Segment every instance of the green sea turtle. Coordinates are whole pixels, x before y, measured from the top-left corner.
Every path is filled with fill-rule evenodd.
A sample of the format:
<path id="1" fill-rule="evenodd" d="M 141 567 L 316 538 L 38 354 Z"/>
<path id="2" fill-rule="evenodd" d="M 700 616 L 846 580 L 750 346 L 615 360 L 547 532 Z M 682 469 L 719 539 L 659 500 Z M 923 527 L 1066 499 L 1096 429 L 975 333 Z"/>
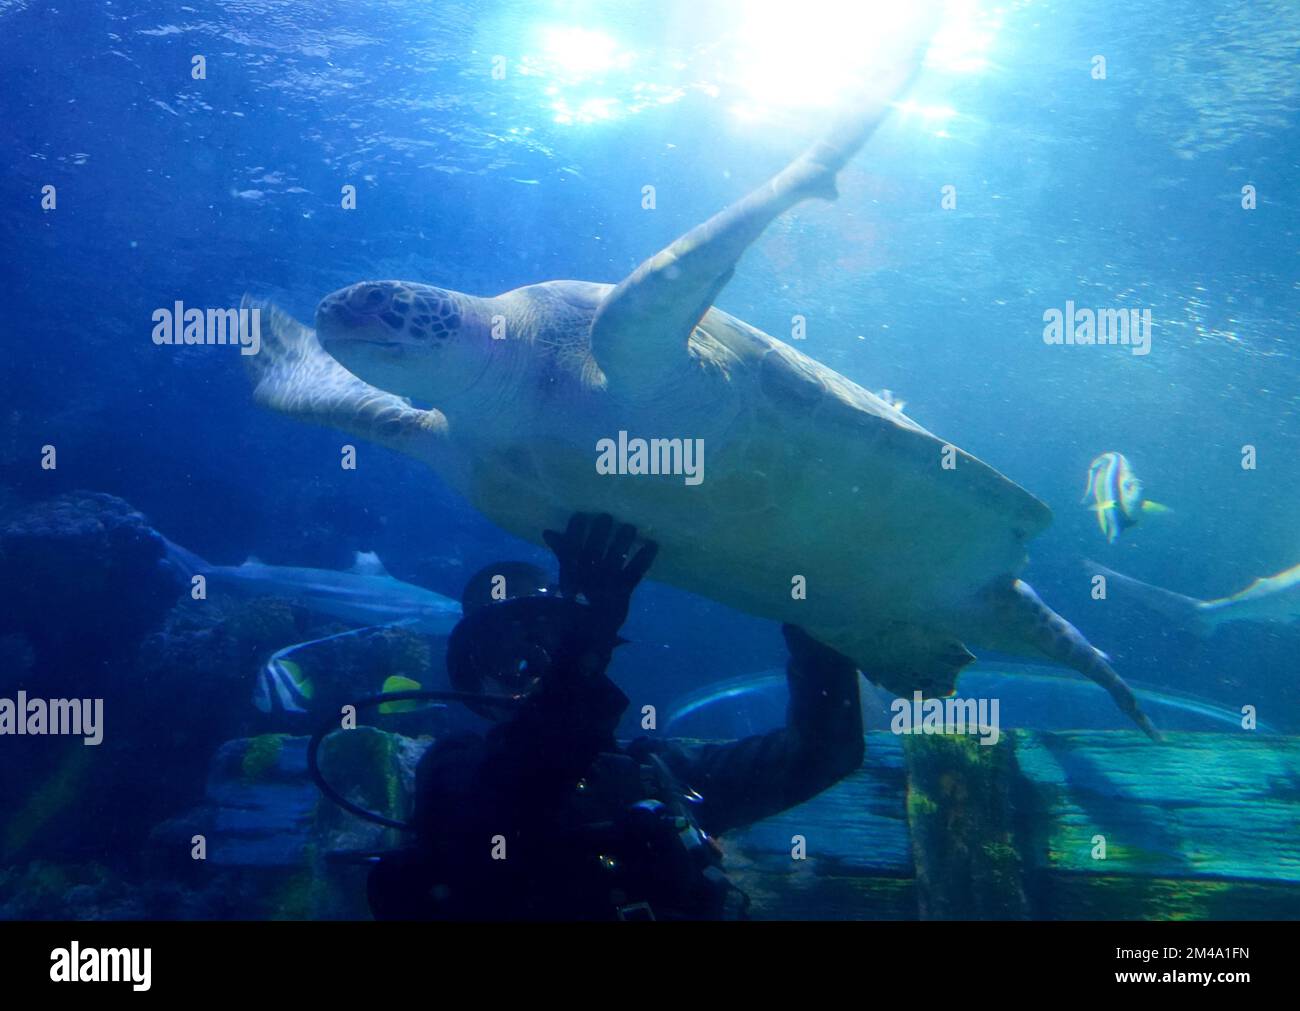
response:
<path id="1" fill-rule="evenodd" d="M 898 694 L 949 695 L 959 670 L 973 658 L 964 643 L 1050 660 L 1091 677 L 1149 736 L 1159 737 L 1130 691 L 1099 651 L 1016 577 L 1026 561 L 1026 543 L 1050 523 L 1050 509 L 994 469 L 936 437 L 887 402 L 807 356 L 714 306 L 742 253 L 776 217 L 807 198 L 835 199 L 837 173 L 873 132 L 906 82 L 908 70 L 760 188 L 675 241 L 617 284 L 551 280 L 485 298 L 411 282 L 366 282 L 329 294 L 318 306 L 315 332 L 267 306 L 262 353 L 249 358 L 259 402 L 301 418 L 336 427 L 418 457 L 503 529 L 534 543 L 576 511 L 609 512 L 661 545 L 653 577 L 761 616 L 793 623 L 854 659 L 868 677 Z M 632 472 L 639 439 L 665 441 L 646 449 L 660 463 L 689 462 L 684 451 L 702 445 L 704 468 L 698 483 L 678 475 L 604 472 L 613 446 Z M 418 410 L 407 397 L 435 406 Z"/>

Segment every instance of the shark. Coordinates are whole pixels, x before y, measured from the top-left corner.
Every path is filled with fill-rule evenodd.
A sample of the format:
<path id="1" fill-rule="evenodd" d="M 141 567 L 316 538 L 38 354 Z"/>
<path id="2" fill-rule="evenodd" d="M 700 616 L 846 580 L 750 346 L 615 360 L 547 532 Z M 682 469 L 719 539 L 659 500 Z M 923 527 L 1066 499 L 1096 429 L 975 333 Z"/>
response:
<path id="1" fill-rule="evenodd" d="M 375 553 L 356 551 L 351 569 L 335 570 L 266 564 L 251 556 L 239 566 L 213 565 L 194 553 L 164 538 L 164 565 L 191 586 L 197 576 L 203 577 L 206 595 L 218 598 L 225 594 L 242 599 L 271 596 L 286 599 L 311 612 L 332 617 L 355 627 L 348 631 L 307 642 L 291 644 L 272 655 L 261 672 L 254 693 L 254 704 L 262 711 L 305 712 L 311 696 L 310 683 L 289 657 L 296 651 L 319 642 L 397 625 L 421 634 L 447 637 L 462 617 L 461 603 L 428 589 L 393 578 Z"/>
<path id="2" fill-rule="evenodd" d="M 1203 637 L 1211 636 L 1220 626 L 1232 622 L 1251 622 L 1263 624 L 1288 624 L 1300 620 L 1300 563 L 1270 577 L 1257 578 L 1237 593 L 1221 598 L 1202 600 L 1179 594 L 1138 580 L 1088 560 L 1085 565 L 1092 571 L 1105 576 L 1109 583 L 1116 586 L 1143 605 Z"/>

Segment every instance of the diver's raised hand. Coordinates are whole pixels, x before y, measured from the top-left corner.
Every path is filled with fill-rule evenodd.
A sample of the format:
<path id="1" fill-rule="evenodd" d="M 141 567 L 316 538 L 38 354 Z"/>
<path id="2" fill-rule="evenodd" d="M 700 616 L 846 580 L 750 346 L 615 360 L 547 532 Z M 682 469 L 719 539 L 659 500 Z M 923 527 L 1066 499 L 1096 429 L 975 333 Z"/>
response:
<path id="1" fill-rule="evenodd" d="M 637 538 L 636 528 L 628 524 L 615 525 L 611 516 L 576 513 L 570 519 L 565 532 L 543 531 L 543 538 L 558 559 L 560 592 L 567 596 L 583 595 L 591 606 L 604 631 L 613 636 L 626 620 L 632 593 L 654 561 L 658 548 L 656 542 L 646 541 L 636 550 L 632 550 Z"/>

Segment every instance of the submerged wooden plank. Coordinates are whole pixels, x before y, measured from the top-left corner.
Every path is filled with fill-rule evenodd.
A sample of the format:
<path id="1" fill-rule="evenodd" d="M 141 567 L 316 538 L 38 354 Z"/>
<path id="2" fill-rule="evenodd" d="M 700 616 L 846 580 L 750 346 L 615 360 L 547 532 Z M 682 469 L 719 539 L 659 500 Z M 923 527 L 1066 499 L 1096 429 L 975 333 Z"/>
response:
<path id="1" fill-rule="evenodd" d="M 1227 733 L 1173 733 L 1165 745 L 1157 745 L 1129 732 L 1018 733 L 1013 734 L 1022 788 L 1016 799 L 1029 837 L 1025 846 L 1031 866 L 1057 874 L 1126 875 L 1175 880 L 1204 879 L 1300 882 L 1300 739 Z"/>
<path id="2" fill-rule="evenodd" d="M 910 767 L 904 760 L 903 739 L 884 732 L 869 734 L 865 767 L 815 800 L 726 838 L 729 866 L 762 918 L 915 918 L 923 906 L 931 916 L 1137 919 L 1300 918 L 1300 739 L 1227 733 L 1176 733 L 1161 747 L 1129 731 L 1056 733 L 1010 732 L 989 749 L 968 740 L 918 737 L 907 739 Z M 792 838 L 806 839 L 806 860 L 792 858 Z M 1105 837 L 1106 859 L 1094 859 L 1098 835 Z"/>
<path id="3" fill-rule="evenodd" d="M 817 874 L 814 866 L 804 873 L 773 874 L 750 868 L 731 868 L 728 873 L 732 881 L 750 897 L 749 917 L 759 920 L 913 920 L 917 918 L 916 888 L 914 879 L 882 876 Z"/>
<path id="4" fill-rule="evenodd" d="M 1217 879 L 1178 880 L 1127 875 L 1108 876 L 1104 875 L 1044 874 L 1039 881 L 1042 916 L 1058 920 L 1291 920 L 1300 919 L 1300 884 L 1285 882 L 1259 882 Z"/>
<path id="5" fill-rule="evenodd" d="M 796 875 L 807 866 L 793 855 L 796 835 L 804 840 L 806 859 L 822 874 L 854 875 L 861 874 L 909 878 L 914 874 L 906 807 L 906 773 L 901 738 L 886 732 L 868 733 L 864 766 L 831 789 L 804 804 L 767 819 L 747 829 L 729 833 L 723 842 L 730 858 L 744 860 L 769 873 Z"/>

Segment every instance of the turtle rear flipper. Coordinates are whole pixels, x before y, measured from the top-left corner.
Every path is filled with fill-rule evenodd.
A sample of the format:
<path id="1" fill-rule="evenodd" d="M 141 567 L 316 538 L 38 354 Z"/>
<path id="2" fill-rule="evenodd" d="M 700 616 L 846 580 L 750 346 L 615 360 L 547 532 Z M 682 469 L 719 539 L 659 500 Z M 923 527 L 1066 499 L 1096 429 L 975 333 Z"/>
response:
<path id="1" fill-rule="evenodd" d="M 1140 707 L 1134 692 L 1110 665 L 1105 654 L 1092 645 L 1080 631 L 1045 604 L 1033 589 L 1022 580 L 1016 579 L 986 589 L 981 596 L 991 612 L 983 616 L 989 630 L 988 641 L 992 647 L 1023 655 L 1038 655 L 1075 670 L 1105 689 L 1120 709 L 1152 740 L 1160 742 L 1164 739 Z"/>

